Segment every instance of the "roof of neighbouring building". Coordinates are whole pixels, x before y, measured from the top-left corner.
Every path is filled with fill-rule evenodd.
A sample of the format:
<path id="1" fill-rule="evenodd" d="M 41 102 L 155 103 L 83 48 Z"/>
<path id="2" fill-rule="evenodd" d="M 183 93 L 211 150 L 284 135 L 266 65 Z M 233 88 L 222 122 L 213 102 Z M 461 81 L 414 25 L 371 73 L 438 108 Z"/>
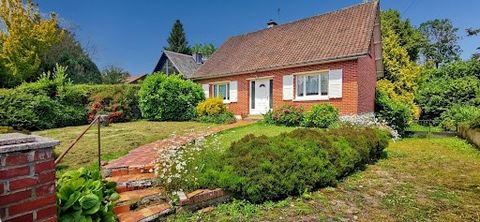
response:
<path id="1" fill-rule="evenodd" d="M 229 38 L 193 75 L 194 79 L 217 77 L 278 69 L 288 67 L 316 64 L 333 60 L 350 58 L 367 54 L 372 36 L 375 19 L 378 9 L 378 1 L 361 4 L 300 20 Z"/>
<path id="2" fill-rule="evenodd" d="M 142 80 L 146 78 L 147 74 L 142 74 L 144 75 L 132 76 L 127 77 L 125 81 L 123 82 L 130 84 L 135 84 Z"/>
<path id="3" fill-rule="evenodd" d="M 202 64 L 198 64 L 194 59 L 192 55 L 184 54 L 166 50 L 164 50 L 161 57 L 158 62 L 156 66 L 154 71 L 156 71 L 160 70 L 167 58 L 171 61 L 177 70 L 186 78 L 190 78 L 193 74 L 199 67 Z"/>

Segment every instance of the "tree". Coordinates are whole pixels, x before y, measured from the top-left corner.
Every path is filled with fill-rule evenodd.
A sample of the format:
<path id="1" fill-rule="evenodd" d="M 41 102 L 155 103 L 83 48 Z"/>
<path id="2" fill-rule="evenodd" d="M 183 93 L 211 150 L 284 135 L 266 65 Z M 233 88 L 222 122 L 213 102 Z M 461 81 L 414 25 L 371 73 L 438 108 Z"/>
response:
<path id="1" fill-rule="evenodd" d="M 125 82 L 125 80 L 131 75 L 126 71 L 121 68 L 122 67 L 113 66 L 115 65 L 110 65 L 102 71 L 102 82 L 105 84 L 117 84 Z"/>
<path id="2" fill-rule="evenodd" d="M 414 27 L 413 27 L 408 19 L 402 20 L 399 12 L 393 9 L 389 9 L 389 10 L 381 12 L 381 23 L 382 31 L 388 29 L 393 31 L 398 37 L 399 45 L 404 48 L 407 52 L 408 56 L 411 61 L 417 61 L 419 55 L 419 51 L 426 41 L 426 40 L 422 33 Z"/>
<path id="3" fill-rule="evenodd" d="M 480 32 L 480 27 L 479 29 L 470 28 L 466 29 L 467 35 L 468 36 L 475 36 L 479 34 Z M 480 52 L 477 51 L 477 52 L 472 55 L 473 60 L 474 59 L 478 59 L 476 60 L 480 59 Z M 477 50 L 480 50 L 480 47 L 477 47 Z"/>
<path id="4" fill-rule="evenodd" d="M 211 43 L 207 44 L 195 44 L 192 48 L 192 53 L 199 53 L 208 58 L 209 57 L 216 51 L 216 47 L 212 44 Z"/>
<path id="5" fill-rule="evenodd" d="M 169 46 L 165 48 L 167 50 L 180 53 L 186 54 L 190 54 L 191 50 L 186 39 L 186 36 L 183 27 L 182 23 L 177 19 L 174 24 L 171 31 L 170 35 L 167 40 Z"/>
<path id="6" fill-rule="evenodd" d="M 102 83 L 102 76 L 98 68 L 76 39 L 73 33 L 66 30 L 64 30 L 64 38 L 59 42 L 51 47 L 40 55 L 41 60 L 41 64 L 38 72 L 41 73 L 53 70 L 57 64 L 68 67 L 66 73 L 73 83 Z"/>
<path id="7" fill-rule="evenodd" d="M 429 62 L 434 64 L 437 69 L 441 64 L 445 64 L 459 59 L 461 51 L 460 47 L 457 42 L 458 42 L 459 38 L 456 33 L 459 29 L 454 27 L 450 20 L 446 19 L 436 19 L 434 20 L 430 20 L 420 25 L 419 29 L 424 35 L 428 40 L 422 49 L 422 54 L 425 58 L 426 62 Z"/>
<path id="8" fill-rule="evenodd" d="M 63 35 L 63 31 L 57 28 L 57 20 L 55 15 L 52 13 L 48 19 L 42 19 L 37 5 L 30 0 L 23 4 L 23 0 L 0 0 L 0 18 L 5 28 L 0 31 L 0 65 L 4 67 L 0 73 L 6 81 L 0 83 L 0 87 L 13 87 L 23 81 L 32 81 L 38 78 L 38 71 L 41 63 L 40 54 L 62 39 Z"/>

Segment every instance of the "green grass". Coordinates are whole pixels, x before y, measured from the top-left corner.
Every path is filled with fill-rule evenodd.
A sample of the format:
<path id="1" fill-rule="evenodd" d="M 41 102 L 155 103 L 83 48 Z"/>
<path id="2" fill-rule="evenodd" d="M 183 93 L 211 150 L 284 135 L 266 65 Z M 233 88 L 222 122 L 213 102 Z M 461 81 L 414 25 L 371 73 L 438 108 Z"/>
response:
<path id="1" fill-rule="evenodd" d="M 349 221 L 353 220 L 366 221 L 480 221 L 480 151 L 474 148 L 463 140 L 456 138 L 410 138 L 391 143 L 387 150 L 388 157 L 348 177 L 335 187 L 324 188 L 312 193 L 305 194 L 300 197 L 291 197 L 278 202 L 269 202 L 257 205 L 242 201 L 236 201 L 218 206 L 212 211 L 208 213 L 181 213 L 169 218 L 170 221 Z M 268 127 L 259 124 L 236 129 L 241 135 L 251 132 L 258 134 L 277 134 L 283 131 L 288 131 L 293 128 L 286 128 Z M 234 129 L 223 134 L 227 144 L 241 137 Z"/>
<path id="2" fill-rule="evenodd" d="M 413 124 L 411 124 L 407 129 L 407 131 L 418 132 L 442 132 L 444 131 L 441 127 L 437 126 L 425 126 L 415 123 Z"/>
<path id="3" fill-rule="evenodd" d="M 110 160 L 118 158 L 126 154 L 131 150 L 141 145 L 149 143 L 166 138 L 174 134 L 181 134 L 191 132 L 194 130 L 202 130 L 215 125 L 195 122 L 161 122 L 138 121 L 134 122 L 110 124 L 108 127 L 101 127 L 102 160 Z M 97 157 L 97 140 L 96 127 L 92 127 L 69 152 L 60 163 L 58 168 L 62 170 L 67 169 L 75 169 L 79 167 L 91 167 L 96 163 Z M 81 132 L 87 126 L 76 126 L 33 132 L 33 134 L 48 137 L 59 140 L 61 143 L 54 151 L 55 155 L 59 155 Z"/>

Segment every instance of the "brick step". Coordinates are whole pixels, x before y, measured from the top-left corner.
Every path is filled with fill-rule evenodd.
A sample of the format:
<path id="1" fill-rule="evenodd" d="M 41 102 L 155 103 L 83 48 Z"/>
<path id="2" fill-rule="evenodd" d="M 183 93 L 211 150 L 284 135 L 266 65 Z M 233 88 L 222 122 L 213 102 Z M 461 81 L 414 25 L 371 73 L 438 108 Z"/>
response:
<path id="1" fill-rule="evenodd" d="M 111 168 L 105 167 L 102 170 L 102 176 L 105 177 L 113 177 L 127 175 L 134 174 L 149 173 L 153 173 L 154 169 L 154 165 L 153 164 L 149 164 L 147 165 L 139 166 L 135 166 L 115 167 Z"/>
<path id="2" fill-rule="evenodd" d="M 105 178 L 105 180 L 117 183 L 116 190 L 118 193 L 122 193 L 127 191 L 138 190 L 148 188 L 153 186 L 156 179 L 156 177 L 154 173 L 142 173 L 140 174 L 131 174 L 119 176 L 109 177 Z"/>
<path id="3" fill-rule="evenodd" d="M 113 210 L 117 214 L 122 213 L 141 208 L 141 207 L 157 202 L 167 202 L 167 199 L 164 194 L 164 189 L 160 188 L 148 188 L 150 189 L 145 189 L 129 191 L 124 192 L 120 194 L 120 198 L 117 203 Z"/>
<path id="4" fill-rule="evenodd" d="M 160 220 L 166 216 L 167 215 L 173 212 L 173 209 L 171 205 L 167 203 L 160 203 L 149 206 L 133 211 L 132 211 L 121 213 L 117 215 L 120 222 L 143 222 L 156 221 Z"/>

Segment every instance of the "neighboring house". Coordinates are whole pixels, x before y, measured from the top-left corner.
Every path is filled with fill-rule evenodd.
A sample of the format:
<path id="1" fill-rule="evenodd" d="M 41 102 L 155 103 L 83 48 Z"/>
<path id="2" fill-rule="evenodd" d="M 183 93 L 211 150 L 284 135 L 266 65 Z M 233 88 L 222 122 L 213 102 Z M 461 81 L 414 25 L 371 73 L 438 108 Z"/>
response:
<path id="1" fill-rule="evenodd" d="M 140 83 L 146 78 L 147 74 L 142 74 L 144 75 L 134 76 L 129 76 L 125 81 L 125 83 L 132 84 L 138 84 Z"/>
<path id="2" fill-rule="evenodd" d="M 186 79 L 190 78 L 203 62 L 203 57 L 199 54 L 190 55 L 164 50 L 156 66 L 152 72 L 162 72 L 168 75 L 173 74 L 181 74 Z"/>
<path id="3" fill-rule="evenodd" d="M 268 28 L 230 38 L 202 65 L 189 78 L 201 83 L 207 97 L 221 96 L 228 105 L 229 111 L 241 116 L 263 114 L 284 104 L 300 105 L 308 109 L 312 104 L 329 103 L 337 107 L 342 115 L 369 113 L 374 111 L 376 79 L 383 74 L 381 47 L 379 10 L 378 1 L 361 4 L 293 22 L 281 25 L 270 22 Z"/>

